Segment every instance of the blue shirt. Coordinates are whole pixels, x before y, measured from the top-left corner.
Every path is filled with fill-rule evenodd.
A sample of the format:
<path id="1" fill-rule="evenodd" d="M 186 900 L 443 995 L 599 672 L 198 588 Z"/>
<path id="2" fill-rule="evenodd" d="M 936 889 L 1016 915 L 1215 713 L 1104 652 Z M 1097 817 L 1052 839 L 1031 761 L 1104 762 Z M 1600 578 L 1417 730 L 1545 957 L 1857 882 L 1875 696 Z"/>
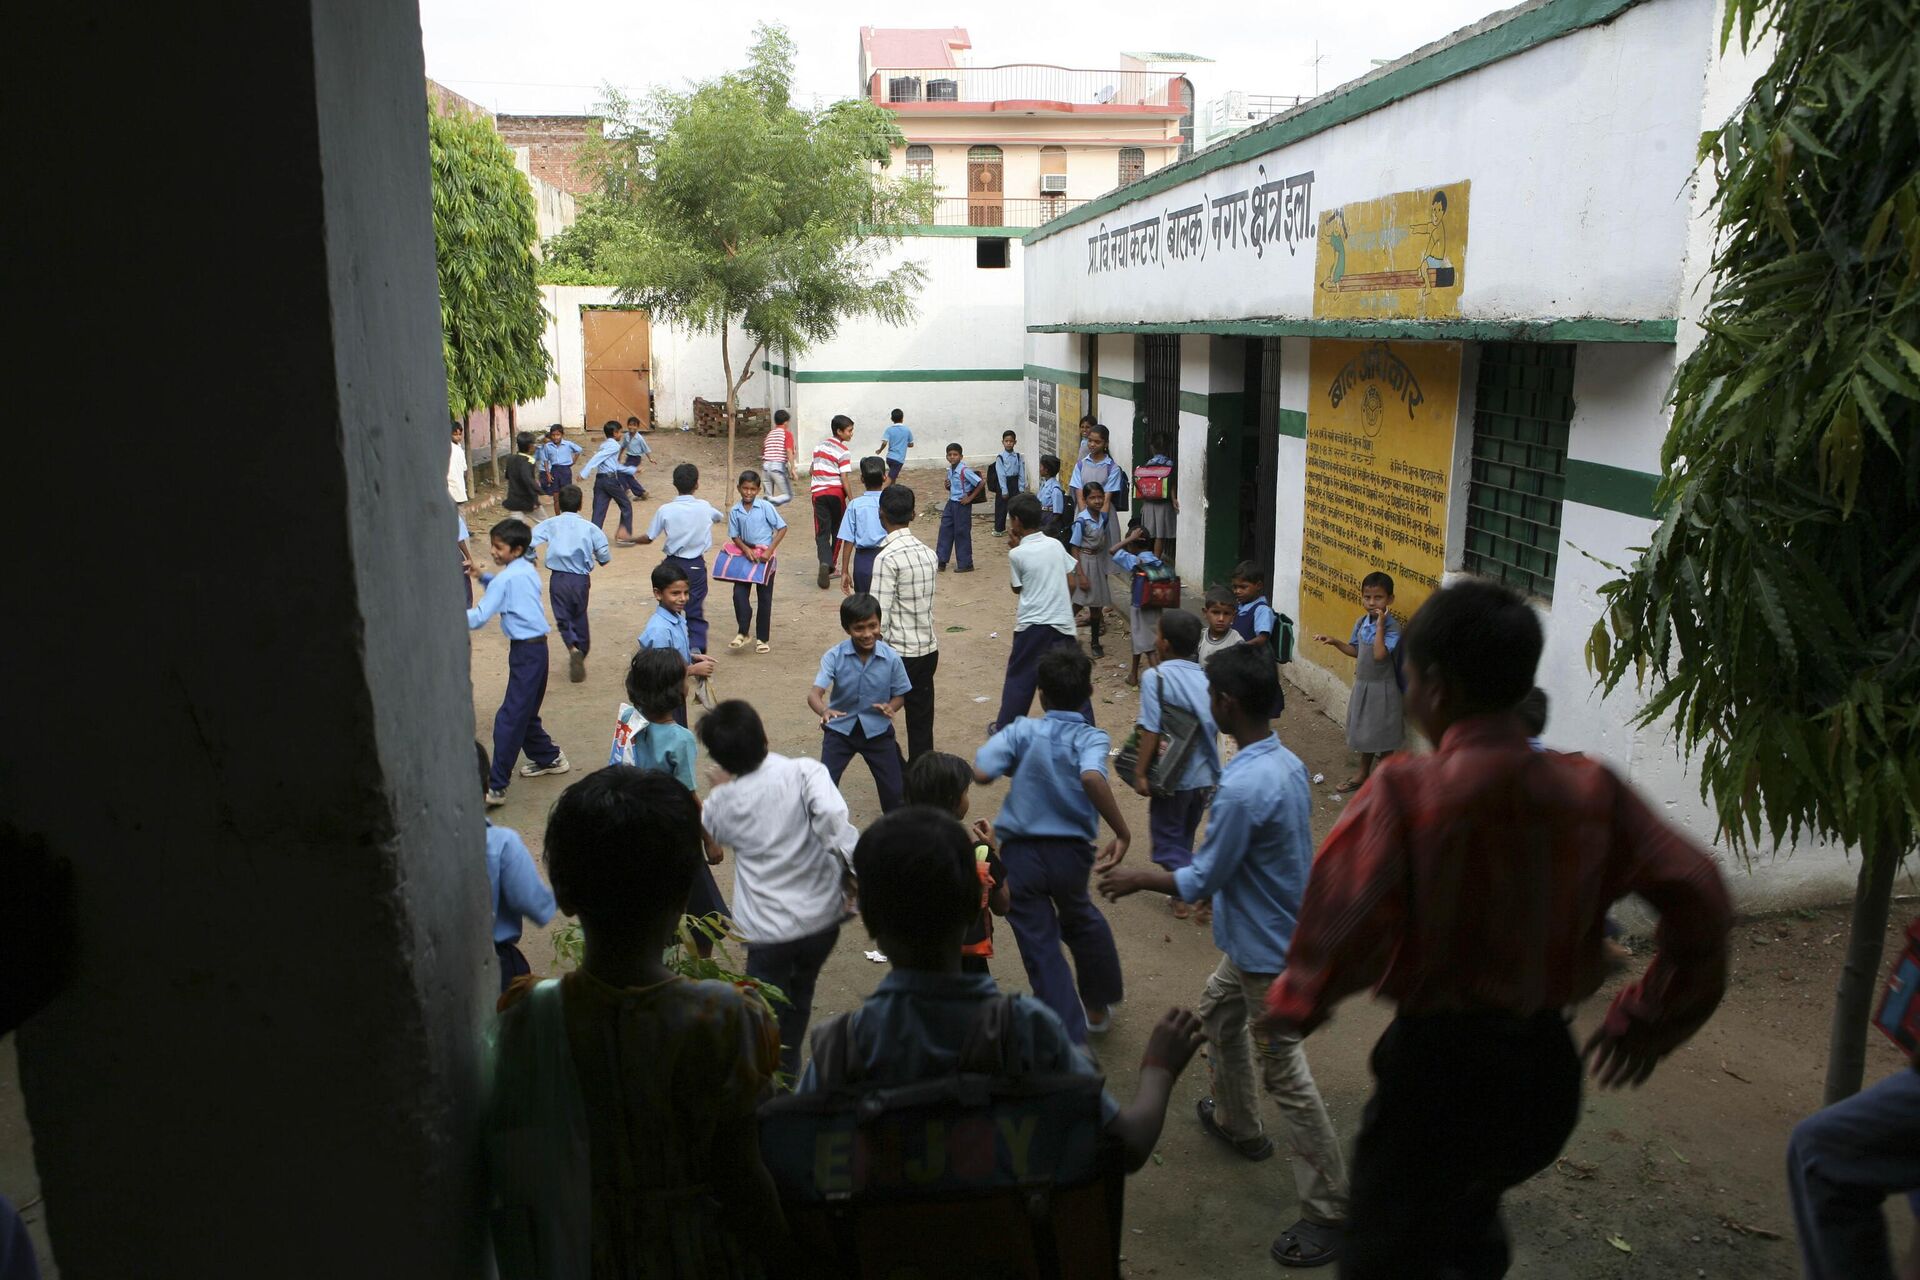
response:
<path id="1" fill-rule="evenodd" d="M 547 636 L 549 628 L 543 608 L 541 582 L 533 561 L 523 556 L 506 565 L 497 574 L 481 576 L 484 592 L 480 602 L 466 611 L 469 629 L 478 629 L 497 614 L 500 618 L 502 631 L 512 640 L 529 640 Z"/>
<path id="2" fill-rule="evenodd" d="M 591 475 L 610 475 L 614 473 L 633 474 L 637 468 L 619 462 L 618 457 L 622 449 L 621 441 L 617 438 L 609 438 L 604 441 L 582 471 L 581 479 Z"/>
<path id="3" fill-rule="evenodd" d="M 488 823 L 486 829 L 486 859 L 494 916 L 493 939 L 496 944 L 515 944 L 521 939 L 523 918 L 533 920 L 536 925 L 546 925 L 558 910 L 553 894 L 540 877 L 530 853 L 516 831 Z"/>
<path id="4" fill-rule="evenodd" d="M 1024 459 L 1017 452 L 1011 453 L 1003 451 L 996 455 L 993 464 L 998 475 L 1001 493 L 1009 496 L 1023 491 L 1025 487 Z"/>
<path id="5" fill-rule="evenodd" d="M 624 453 L 630 457 L 639 458 L 651 455 L 652 451 L 650 446 L 643 435 L 637 432 L 629 432 L 624 437 Z"/>
<path id="6" fill-rule="evenodd" d="M 949 467 L 948 485 L 949 497 L 952 501 L 961 501 L 968 497 L 981 482 L 982 478 L 981 474 L 963 463 Z"/>
<path id="7" fill-rule="evenodd" d="M 1192 902 L 1212 898 L 1214 942 L 1243 972 L 1274 975 L 1284 970 L 1315 851 L 1310 828 L 1310 792 L 1304 764 L 1273 735 L 1240 749 L 1222 772 L 1202 843 L 1189 866 L 1173 873 L 1180 898 Z"/>
<path id="8" fill-rule="evenodd" d="M 827 706 L 837 717 L 825 726 L 830 731 L 850 735 L 857 723 L 869 739 L 892 732 L 893 720 L 873 707 L 910 692 L 911 685 L 898 652 L 884 641 L 877 641 L 873 653 L 863 662 L 856 654 L 851 637 L 825 651 L 814 687 L 831 690 Z"/>
<path id="9" fill-rule="evenodd" d="M 975 768 L 993 778 L 1012 772 L 1012 780 L 993 827 L 999 835 L 1020 838 L 1062 838 L 1092 841 L 1098 832 L 1099 816 L 1085 790 L 1082 773 L 1106 774 L 1110 739 L 1107 733 L 1089 724 L 1079 711 L 1048 710 L 1041 719 L 1022 717 L 998 732 L 975 753 Z"/>
<path id="10" fill-rule="evenodd" d="M 847 506 L 836 536 L 842 541 L 851 542 L 862 548 L 877 547 L 887 534 L 879 515 L 880 491 L 870 491 L 853 498 Z"/>
<path id="11" fill-rule="evenodd" d="M 914 443 L 914 438 L 909 428 L 903 424 L 896 423 L 888 426 L 883 433 L 883 438 L 887 460 L 904 462 L 909 447 Z"/>
<path id="12" fill-rule="evenodd" d="M 544 471 L 554 466 L 571 466 L 574 460 L 584 452 L 581 446 L 574 442 L 564 439 L 558 442 L 548 441 L 540 444 L 536 450 L 536 456 L 540 469 Z"/>
<path id="13" fill-rule="evenodd" d="M 864 1079 L 877 1086 L 890 1087 L 952 1074 L 982 1005 L 1002 995 L 991 974 L 927 972 L 895 968 L 852 1015 L 852 1047 L 864 1066 Z M 1100 1073 L 1085 1051 L 1073 1045 L 1054 1012 L 1028 996 L 1014 997 L 1007 1060 L 1015 1075 L 1067 1074 L 1092 1076 Z M 817 1091 L 819 1086 L 811 1059 L 794 1091 L 801 1094 Z M 1101 1105 L 1103 1124 L 1119 1113 L 1118 1103 L 1103 1089 Z"/>
<path id="14" fill-rule="evenodd" d="M 684 661 L 692 661 L 687 620 L 684 613 L 677 613 L 659 605 L 638 636 L 639 647 L 671 649 L 678 652 Z"/>
<path id="15" fill-rule="evenodd" d="M 1238 605 L 1233 629 L 1249 641 L 1260 635 L 1268 636 L 1270 642 L 1276 628 L 1276 615 L 1263 594 L 1250 601 Z"/>
<path id="16" fill-rule="evenodd" d="M 1130 573 L 1137 569 L 1163 565 L 1160 558 L 1148 551 L 1135 553 L 1115 548 L 1110 554 L 1117 568 Z"/>
<path id="17" fill-rule="evenodd" d="M 764 547 L 771 544 L 775 532 L 789 527 L 777 508 L 768 500 L 756 500 L 751 507 L 742 502 L 736 502 L 729 513 L 728 535 L 742 546 Z"/>
<path id="18" fill-rule="evenodd" d="M 1220 776 L 1216 725 L 1211 714 L 1209 682 L 1202 668 L 1194 661 L 1183 659 L 1169 659 L 1141 674 L 1138 724 L 1142 730 L 1158 734 L 1163 732 L 1161 711 L 1163 700 L 1197 714 L 1200 723 L 1199 734 L 1174 787 L 1177 792 L 1213 786 Z"/>
<path id="19" fill-rule="evenodd" d="M 604 565 L 611 561 L 610 544 L 602 529 L 574 512 L 567 512 L 541 522 L 533 531 L 531 549 L 535 553 L 543 544 L 547 546 L 546 566 L 549 570 L 589 574 L 596 563 Z"/>
<path id="20" fill-rule="evenodd" d="M 1038 492 L 1038 497 L 1044 512 L 1060 514 L 1066 510 L 1066 501 L 1064 489 L 1056 475 L 1041 482 Z"/>
<path id="21" fill-rule="evenodd" d="M 1111 510 L 1103 510 L 1097 518 L 1089 510 L 1082 508 L 1074 518 L 1070 534 L 1070 543 L 1077 547 L 1088 547 L 1098 543 L 1104 547 L 1110 538 L 1105 537 L 1113 517 Z"/>
<path id="22" fill-rule="evenodd" d="M 1071 475 L 1068 487 L 1077 494 L 1088 484 L 1097 483 L 1106 491 L 1113 492 L 1122 487 L 1123 472 L 1110 455 L 1103 460 L 1096 460 L 1090 457 L 1083 457 L 1076 465 Z"/>
<path id="23" fill-rule="evenodd" d="M 1357 648 L 1362 646 L 1371 647 L 1374 639 L 1376 624 L 1371 617 L 1364 616 L 1355 622 L 1349 642 Z M 1388 613 L 1386 626 L 1385 647 L 1391 653 L 1397 646 L 1400 636 L 1397 622 Z"/>
<path id="24" fill-rule="evenodd" d="M 683 494 L 655 510 L 647 532 L 649 538 L 662 540 L 665 555 L 683 558 L 701 558 L 712 546 L 712 524 L 724 521 L 726 516 L 706 500 Z"/>
<path id="25" fill-rule="evenodd" d="M 690 730 L 673 722 L 650 723 L 638 709 L 623 703 L 620 710 L 608 761 L 608 765 L 627 765 L 644 770 L 667 772 L 690 791 L 696 791 L 695 763 L 697 758 L 696 737 Z"/>

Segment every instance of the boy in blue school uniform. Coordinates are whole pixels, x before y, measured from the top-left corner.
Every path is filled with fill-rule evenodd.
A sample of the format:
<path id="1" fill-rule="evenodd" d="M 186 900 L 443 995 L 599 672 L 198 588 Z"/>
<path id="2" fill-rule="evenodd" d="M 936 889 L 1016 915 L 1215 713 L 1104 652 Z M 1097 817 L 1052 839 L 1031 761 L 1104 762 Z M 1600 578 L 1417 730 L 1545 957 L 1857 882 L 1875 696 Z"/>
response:
<path id="1" fill-rule="evenodd" d="M 616 541 L 621 546 L 634 546 L 632 504 L 624 480 L 638 469 L 619 460 L 623 449 L 618 422 L 608 421 L 603 426 L 603 442 L 582 470 L 581 479 L 593 477 L 593 525 L 603 528 L 608 505 L 616 506 L 620 512 Z"/>
<path id="2" fill-rule="evenodd" d="M 886 534 L 879 512 L 879 496 L 888 483 L 884 464 L 879 457 L 865 457 L 859 463 L 864 492 L 849 502 L 839 526 L 837 536 L 842 545 L 841 575 L 844 595 L 870 592 L 874 559 Z"/>
<path id="3" fill-rule="evenodd" d="M 524 749 L 529 761 L 519 770 L 524 777 L 566 773 L 571 768 L 564 754 L 544 730 L 539 715 L 547 684 L 549 664 L 547 638 L 550 629 L 541 602 L 541 586 L 538 571 L 526 555 L 533 533 L 523 522 L 509 518 L 495 525 L 489 532 L 491 555 L 501 572 L 480 577 L 485 590 L 480 602 L 466 611 L 469 629 L 478 629 L 496 615 L 510 643 L 508 681 L 494 724 L 494 748 L 486 803 L 490 808 L 504 804 L 514 762 Z"/>
<path id="4" fill-rule="evenodd" d="M 1256 648 L 1272 663 L 1277 664 L 1279 616 L 1271 607 L 1267 594 L 1267 573 L 1257 562 L 1241 561 L 1232 571 L 1229 586 L 1237 602 L 1236 614 L 1233 629 L 1247 644 Z M 1279 718 L 1284 708 L 1284 691 L 1276 677 L 1274 701 L 1269 718 Z"/>
<path id="5" fill-rule="evenodd" d="M 1027 489 L 1025 458 L 1016 451 L 1017 437 L 1015 431 L 1003 431 L 1001 452 L 995 456 L 991 464 L 996 481 L 995 490 L 993 532 L 995 536 L 1004 536 L 1006 525 L 1006 511 L 1010 500 Z"/>
<path id="6" fill-rule="evenodd" d="M 728 647 L 740 650 L 748 641 L 749 632 L 754 626 L 753 593 L 758 595 L 757 653 L 770 653 L 771 602 L 777 567 L 775 555 L 789 527 L 774 502 L 761 498 L 761 477 L 753 469 L 740 473 L 737 486 L 740 497 L 728 513 L 728 536 L 753 561 L 770 564 L 763 583 L 734 582 L 733 603 L 738 633 Z"/>
<path id="7" fill-rule="evenodd" d="M 711 676 L 716 666 L 715 660 L 705 654 L 695 659 L 690 646 L 690 628 L 686 614 L 689 591 L 687 574 L 679 564 L 671 560 L 664 560 L 653 569 L 650 580 L 657 603 L 656 611 L 649 618 L 638 637 L 638 647 L 668 649 L 676 652 L 686 667 L 686 676 L 697 679 Z M 674 718 L 683 728 L 688 724 L 684 698 Z"/>
<path id="8" fill-rule="evenodd" d="M 624 482 L 633 497 L 643 499 L 647 498 L 647 491 L 637 478 L 637 470 L 653 452 L 645 438 L 640 420 L 635 416 L 628 416 L 622 438 L 622 459 L 636 468 L 636 474 L 624 476 Z"/>
<path id="9" fill-rule="evenodd" d="M 564 438 L 564 429 L 561 423 L 554 423 L 548 428 L 545 441 L 540 444 L 535 455 L 540 493 L 556 498 L 559 489 L 573 482 L 572 469 L 576 459 L 584 453 L 581 446 Z M 552 507 L 554 514 L 558 514 L 557 500 Z"/>
<path id="10" fill-rule="evenodd" d="M 874 780 L 883 814 L 901 805 L 904 791 L 902 759 L 893 722 L 912 686 L 901 658 L 892 647 L 881 640 L 881 612 L 877 598 L 863 592 L 842 599 L 839 618 L 848 638 L 826 651 L 807 704 L 822 719 L 823 739 L 821 760 L 836 785 L 854 756 L 864 757 Z"/>
<path id="11" fill-rule="evenodd" d="M 706 554 L 713 547 L 712 525 L 726 522 L 726 515 L 704 499 L 692 496 L 699 483 L 699 470 L 691 463 L 676 465 L 671 477 L 678 496 L 655 511 L 646 534 L 637 540 L 642 546 L 662 539 L 666 562 L 678 565 L 687 575 L 689 598 L 686 611 L 691 649 L 694 654 L 704 654 L 707 648 L 708 626 L 704 610 L 708 589 Z"/>
<path id="12" fill-rule="evenodd" d="M 1065 544 L 1070 536 L 1071 522 L 1065 490 L 1059 478 L 1062 463 L 1057 455 L 1043 454 L 1039 460 L 1039 472 L 1041 479 L 1037 494 L 1043 515 L 1043 521 L 1040 532 Z"/>
<path id="13" fill-rule="evenodd" d="M 985 484 L 983 475 L 964 464 L 962 446 L 956 442 L 946 446 L 948 500 L 942 510 L 936 549 L 937 571 L 946 571 L 950 554 L 955 561 L 955 571 L 960 574 L 974 570 L 971 534 L 972 516 L 971 507 Z"/>
<path id="14" fill-rule="evenodd" d="M 994 825 L 1011 895 L 1008 915 L 1033 992 L 1059 1016 L 1073 1044 L 1085 1044 L 1090 1034 L 1104 1034 L 1112 1026 L 1109 1010 L 1123 995 L 1120 963 L 1110 926 L 1089 896 L 1088 873 L 1109 871 L 1125 857 L 1131 835 L 1106 778 L 1110 738 L 1071 708 L 1086 705 L 1091 695 L 1091 660 L 1075 646 L 1050 649 L 1039 661 L 1038 681 L 1044 717 L 1014 719 L 981 747 L 974 759 L 975 780 L 983 786 L 1008 773 L 1012 780 Z M 1093 844 L 1103 817 L 1115 836 L 1096 862 Z M 1074 959 L 1071 971 L 1060 951 L 1063 943 Z"/>
<path id="15" fill-rule="evenodd" d="M 906 459 L 909 447 L 915 442 L 911 431 L 904 423 L 903 410 L 896 408 L 891 411 L 889 426 L 884 430 L 882 441 L 877 451 L 883 455 L 885 460 L 886 482 L 890 484 L 897 479 Z"/>
<path id="16" fill-rule="evenodd" d="M 1170 609 L 1159 614 L 1156 645 L 1160 662 L 1141 676 L 1140 692 L 1138 761 L 1129 784 L 1148 799 L 1151 862 L 1171 873 L 1191 864 L 1194 841 L 1206 806 L 1220 775 L 1216 725 L 1211 712 L 1211 695 L 1206 674 L 1195 659 L 1204 625 L 1196 614 Z M 1153 795 L 1148 782 L 1150 769 L 1166 736 L 1163 709 L 1170 704 L 1194 715 L 1199 725 L 1192 749 L 1168 796 Z M 1174 896 L 1171 909 L 1175 917 L 1185 919 L 1190 913 L 1189 906 Z"/>
<path id="17" fill-rule="evenodd" d="M 487 821 L 485 829 L 486 862 L 493 912 L 492 938 L 500 968 L 500 988 L 503 993 L 514 978 L 530 973 L 530 966 L 519 947 L 526 919 L 542 927 L 551 921 L 558 908 L 553 893 L 537 872 L 535 863 L 521 836 L 516 831 Z M 484 745 L 475 742 L 478 774 L 484 793 L 489 790 L 490 762 Z"/>
<path id="18" fill-rule="evenodd" d="M 553 617 L 569 655 L 569 679 L 573 684 L 585 681 L 585 661 L 589 648 L 588 604 L 593 567 L 611 562 L 611 548 L 603 531 L 579 515 L 584 497 L 577 485 L 567 484 L 554 496 L 559 514 L 535 527 L 531 545 L 535 552 L 544 545 L 547 549 L 548 588 Z"/>
<path id="19" fill-rule="evenodd" d="M 1216 654 L 1207 667 L 1212 716 L 1240 747 L 1220 776 L 1205 839 L 1188 866 L 1112 870 L 1100 880 L 1100 891 L 1112 901 L 1141 890 L 1164 892 L 1190 903 L 1213 899 L 1213 937 L 1223 956 L 1197 1007 L 1211 1045 L 1212 1096 L 1196 1104 L 1205 1131 L 1251 1162 L 1275 1153 L 1260 1119 L 1259 1086 L 1275 1099 L 1285 1122 L 1302 1218 L 1273 1242 L 1272 1256 L 1285 1266 L 1317 1266 L 1333 1261 L 1340 1253 L 1348 1211 L 1347 1179 L 1340 1146 L 1304 1056 L 1299 1031 L 1269 1035 L 1250 1026 L 1263 1012 L 1265 993 L 1285 968 L 1314 857 L 1310 792 L 1305 767 L 1273 734 L 1268 713 L 1279 681 L 1273 664 L 1257 646 L 1239 645 Z"/>

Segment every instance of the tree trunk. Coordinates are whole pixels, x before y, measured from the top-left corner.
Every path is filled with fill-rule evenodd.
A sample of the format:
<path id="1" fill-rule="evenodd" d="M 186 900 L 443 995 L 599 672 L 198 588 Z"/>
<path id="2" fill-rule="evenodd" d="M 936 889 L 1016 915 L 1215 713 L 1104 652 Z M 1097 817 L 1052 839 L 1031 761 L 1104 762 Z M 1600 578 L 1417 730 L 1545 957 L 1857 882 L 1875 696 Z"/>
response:
<path id="1" fill-rule="evenodd" d="M 488 438 L 489 456 L 492 482 L 497 488 L 501 485 L 500 463 L 497 439 L 497 407 L 489 404 L 488 413 Z"/>
<path id="2" fill-rule="evenodd" d="M 721 329 L 721 348 L 726 392 L 725 411 L 727 431 L 727 468 L 726 475 L 729 481 L 737 474 L 735 467 L 735 440 L 736 436 L 734 383 L 732 377 L 727 319 L 723 317 Z"/>
<path id="3" fill-rule="evenodd" d="M 1830 1030 L 1829 1057 L 1824 1103 L 1829 1106 L 1858 1092 L 1863 1082 L 1866 1038 L 1872 1003 L 1879 984 L 1884 938 L 1889 918 L 1892 886 L 1904 850 L 1867 843 L 1862 846 L 1862 860 L 1850 922 L 1846 955 L 1837 986 Z"/>

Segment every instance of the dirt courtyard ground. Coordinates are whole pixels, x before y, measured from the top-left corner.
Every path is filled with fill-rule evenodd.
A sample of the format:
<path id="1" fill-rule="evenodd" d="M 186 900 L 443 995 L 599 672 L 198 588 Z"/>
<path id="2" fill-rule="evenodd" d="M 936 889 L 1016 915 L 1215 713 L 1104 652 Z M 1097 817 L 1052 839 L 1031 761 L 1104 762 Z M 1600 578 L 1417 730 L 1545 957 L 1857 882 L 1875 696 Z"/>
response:
<path id="1" fill-rule="evenodd" d="M 1819 1105 L 1830 997 L 1841 957 L 1845 912 L 1821 909 L 1740 921 L 1736 930 L 1732 989 L 1714 1020 L 1635 1094 L 1588 1094 L 1584 1118 L 1560 1162 L 1508 1199 L 1516 1277 L 1789 1277 L 1799 1274 L 1783 1180 L 1783 1149 L 1793 1122 Z M 1201 1057 L 1178 1083 L 1158 1157 L 1129 1182 L 1125 1273 L 1131 1276 L 1232 1277 L 1281 1274 L 1265 1254 L 1272 1237 L 1298 1215 L 1286 1156 L 1249 1166 L 1203 1136 L 1193 1112 L 1208 1083 Z M 542 718 L 576 767 L 570 776 L 516 780 L 493 820 L 519 830 L 538 859 L 546 810 L 567 784 L 606 761 L 627 656 L 653 604 L 646 577 L 661 555 L 658 547 L 615 549 L 613 564 L 594 574 L 591 611 L 594 647 L 585 684 L 570 684 L 557 661 Z M 761 710 L 776 751 L 818 756 L 820 728 L 804 702 L 822 650 L 838 640 L 839 587 L 816 589 L 805 498 L 786 509 L 793 524 L 774 598 L 773 653 L 725 650 L 733 631 L 729 588 L 710 596 L 719 696 L 748 698 Z M 991 536 L 988 507 L 975 522 L 976 574 L 940 577 L 937 745 L 971 757 L 996 706 L 1014 617 L 1002 541 Z M 1162 1009 L 1193 1003 L 1218 958 L 1208 931 L 1171 917 L 1163 899 L 1141 895 L 1105 908 L 1119 944 L 1129 994 L 1100 1050 L 1116 1095 L 1129 1097 L 1146 1032 Z M 1384 1007 L 1356 999 L 1308 1042 L 1308 1056 L 1340 1135 L 1350 1144 L 1371 1084 L 1365 1057 L 1389 1015 Z M 1315 836 L 1322 837 L 1341 811 L 1332 788 L 1349 770 L 1341 729 L 1307 696 L 1292 688 L 1277 732 L 1315 776 Z M 0 1190 L 22 1205 L 44 1256 L 45 1242 L 9 1039 L 0 1043 Z M 700 494 L 724 509 L 735 495 L 723 476 L 725 443 L 664 431 L 654 437 L 659 465 L 642 475 L 653 497 L 636 505 L 641 526 L 664 494 L 672 464 L 693 460 L 704 473 Z M 815 1019 L 855 1007 L 886 971 L 865 959 L 866 936 L 850 925 L 820 980 Z M 474 732 L 486 742 L 505 677 L 505 640 L 493 625 L 472 636 Z M 1134 717 L 1122 623 L 1097 670 L 1096 715 L 1119 739 Z M 916 465 L 903 477 L 923 498 L 917 534 L 933 541 L 938 475 Z M 844 782 L 856 825 L 879 815 L 872 782 L 856 761 Z M 992 970 L 1005 988 L 1026 990 L 1012 935 L 1002 924 Z M 501 514 L 485 489 L 468 514 L 476 562 L 487 563 L 484 532 Z M 1145 800 L 1117 787 L 1136 840 L 1130 859 L 1147 858 Z M 551 929 L 531 931 L 522 946 L 538 973 L 554 970 Z M 1882 1037 L 1869 1035 L 1869 1081 L 1903 1066 Z M 976 791 L 974 814 L 992 817 L 1005 784 Z M 1609 990 L 1581 1009 L 1575 1034 L 1584 1035 L 1601 1013 Z M 1902 1251 L 1910 1229 L 1901 1206 L 1889 1213 Z M 1910 899 L 1896 906 L 1897 928 L 1915 911 Z M 722 890 L 731 895 L 731 864 L 717 868 Z M 741 466 L 759 452 L 742 444 Z"/>

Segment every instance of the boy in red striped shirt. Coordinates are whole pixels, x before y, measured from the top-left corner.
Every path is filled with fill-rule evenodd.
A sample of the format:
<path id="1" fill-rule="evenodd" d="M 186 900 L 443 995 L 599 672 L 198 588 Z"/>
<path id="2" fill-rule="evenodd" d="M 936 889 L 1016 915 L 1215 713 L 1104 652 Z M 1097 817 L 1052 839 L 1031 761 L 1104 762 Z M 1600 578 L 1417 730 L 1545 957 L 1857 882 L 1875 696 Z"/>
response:
<path id="1" fill-rule="evenodd" d="M 811 458 L 810 493 L 814 515 L 819 588 L 826 588 L 834 575 L 838 546 L 836 537 L 845 509 L 849 490 L 847 478 L 853 467 L 848 443 L 854 431 L 854 421 L 846 415 L 835 415 L 830 422 L 830 434 L 814 448 Z"/>

